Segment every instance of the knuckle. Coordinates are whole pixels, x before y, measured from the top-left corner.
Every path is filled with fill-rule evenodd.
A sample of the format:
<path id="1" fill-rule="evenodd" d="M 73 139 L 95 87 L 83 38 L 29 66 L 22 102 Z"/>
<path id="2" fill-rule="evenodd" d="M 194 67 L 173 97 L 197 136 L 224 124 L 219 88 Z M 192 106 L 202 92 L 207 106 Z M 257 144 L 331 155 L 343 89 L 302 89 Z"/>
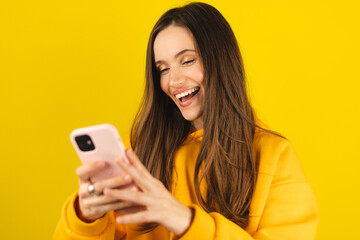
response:
<path id="1" fill-rule="evenodd" d="M 164 187 L 163 183 L 158 179 L 157 178 L 153 178 L 153 182 L 155 186 L 162 188 Z"/>
<path id="2" fill-rule="evenodd" d="M 157 178 L 153 178 L 155 183 L 159 185 L 162 185 L 162 182 L 158 179 Z"/>
<path id="3" fill-rule="evenodd" d="M 82 174 L 82 170 L 83 166 L 80 166 L 76 168 L 76 174 L 79 178 Z"/>
<path id="4" fill-rule="evenodd" d="M 88 209 L 90 209 L 90 204 L 88 202 L 84 201 L 83 202 L 82 204 L 83 208 Z"/>
<path id="5" fill-rule="evenodd" d="M 79 196 L 82 200 L 82 198 L 86 198 L 86 194 L 87 195 L 84 191 L 79 191 Z"/>
<path id="6" fill-rule="evenodd" d="M 109 185 L 116 186 L 120 186 L 122 185 L 124 181 L 124 176 L 122 175 L 120 175 L 112 179 L 111 184 Z"/>
<path id="7" fill-rule="evenodd" d="M 122 174 L 118 179 L 118 181 L 123 182 L 127 182 L 131 179 L 130 175 L 126 174 Z"/>
<path id="8" fill-rule="evenodd" d="M 113 189 L 110 197 L 110 199 L 115 200 L 113 199 L 117 200 L 122 197 L 122 192 L 124 191 L 115 189 L 114 191 Z"/>
<path id="9" fill-rule="evenodd" d="M 78 194 L 80 198 L 86 198 L 88 194 L 87 189 L 86 191 L 86 186 L 82 185 L 81 185 L 79 189 L 79 193 Z"/>
<path id="10" fill-rule="evenodd" d="M 106 162 L 102 160 L 97 161 L 91 162 L 91 166 L 90 164 L 89 166 L 92 172 L 93 171 L 98 170 L 104 168 L 106 164 Z"/>
<path id="11" fill-rule="evenodd" d="M 133 191 L 133 197 L 136 199 L 140 199 L 141 197 L 141 193 L 138 191 Z"/>
<path id="12" fill-rule="evenodd" d="M 102 183 L 100 182 L 96 182 L 94 183 L 93 184 L 94 188 L 96 192 L 102 192 Z"/>

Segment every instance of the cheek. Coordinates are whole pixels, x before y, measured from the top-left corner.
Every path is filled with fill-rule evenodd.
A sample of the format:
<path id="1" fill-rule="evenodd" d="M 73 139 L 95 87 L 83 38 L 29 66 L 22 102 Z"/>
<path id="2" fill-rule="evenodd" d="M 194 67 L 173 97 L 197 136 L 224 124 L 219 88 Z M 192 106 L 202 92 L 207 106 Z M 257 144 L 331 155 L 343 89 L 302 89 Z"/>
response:
<path id="1" fill-rule="evenodd" d="M 204 70 L 201 68 L 199 68 L 197 72 L 197 78 L 196 78 L 198 83 L 202 85 L 204 81 Z"/>
<path id="2" fill-rule="evenodd" d="M 168 84 L 165 78 L 160 78 L 160 86 L 163 92 L 165 92 L 169 97 Z"/>
<path id="3" fill-rule="evenodd" d="M 198 76 L 198 80 L 201 85 L 203 84 L 204 80 L 204 74 L 201 70 L 201 72 L 199 72 Z"/>

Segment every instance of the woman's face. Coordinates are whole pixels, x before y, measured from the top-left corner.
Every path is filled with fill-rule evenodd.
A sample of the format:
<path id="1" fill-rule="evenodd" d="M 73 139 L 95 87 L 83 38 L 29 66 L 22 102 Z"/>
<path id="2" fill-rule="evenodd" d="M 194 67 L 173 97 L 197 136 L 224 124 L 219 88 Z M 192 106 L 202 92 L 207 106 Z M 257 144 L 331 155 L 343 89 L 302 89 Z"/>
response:
<path id="1" fill-rule="evenodd" d="M 160 74 L 160 81 L 161 89 L 173 100 L 180 110 L 183 116 L 186 120 L 191 121 L 196 129 L 201 129 L 203 126 L 203 120 L 202 115 L 205 96 L 204 95 L 205 91 L 203 83 L 204 77 L 204 71 L 201 59 L 199 57 L 196 47 L 195 41 L 191 33 L 187 28 L 176 26 L 170 26 L 159 32 L 154 42 L 154 51 L 156 68 L 157 68 Z"/>

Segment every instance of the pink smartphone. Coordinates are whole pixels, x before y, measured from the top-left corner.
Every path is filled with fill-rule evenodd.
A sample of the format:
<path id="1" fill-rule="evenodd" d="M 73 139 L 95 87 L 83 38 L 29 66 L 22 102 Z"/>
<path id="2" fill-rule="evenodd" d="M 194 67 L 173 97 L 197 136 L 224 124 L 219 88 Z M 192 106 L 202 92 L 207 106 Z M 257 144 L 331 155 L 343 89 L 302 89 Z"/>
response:
<path id="1" fill-rule="evenodd" d="M 126 159 L 125 152 L 125 148 L 123 143 L 117 130 L 113 125 L 109 124 L 103 124 L 82 128 L 76 129 L 70 133 L 70 138 L 72 143 L 82 163 L 85 164 L 90 162 L 102 160 L 106 162 L 106 167 L 100 171 L 99 171 L 90 177 L 91 181 L 95 182 L 99 180 L 115 176 L 121 174 L 123 171 L 120 166 L 115 163 L 116 156 L 123 155 Z"/>

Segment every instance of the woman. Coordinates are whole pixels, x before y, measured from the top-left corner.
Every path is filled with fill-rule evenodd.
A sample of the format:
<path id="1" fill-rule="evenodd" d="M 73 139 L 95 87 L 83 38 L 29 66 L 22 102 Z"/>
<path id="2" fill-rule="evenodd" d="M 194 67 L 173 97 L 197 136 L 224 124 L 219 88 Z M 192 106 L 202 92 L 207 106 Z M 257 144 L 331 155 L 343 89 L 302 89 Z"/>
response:
<path id="1" fill-rule="evenodd" d="M 119 158 L 117 162 L 127 174 L 93 183 L 89 182 L 89 175 L 105 166 L 102 161 L 77 168 L 80 186 L 79 192 L 70 197 L 64 206 L 62 217 L 55 232 L 54 239 L 135 239 L 314 239 L 318 220 L 318 209 L 310 186 L 288 141 L 274 132 L 270 131 L 256 118 L 247 98 L 242 60 L 236 39 L 228 23 L 216 9 L 204 3 L 192 3 L 183 7 L 169 10 L 157 22 L 150 36 L 147 53 L 146 84 L 143 102 L 131 132 L 127 146 L 133 148 L 126 151 L 130 164 Z"/>

